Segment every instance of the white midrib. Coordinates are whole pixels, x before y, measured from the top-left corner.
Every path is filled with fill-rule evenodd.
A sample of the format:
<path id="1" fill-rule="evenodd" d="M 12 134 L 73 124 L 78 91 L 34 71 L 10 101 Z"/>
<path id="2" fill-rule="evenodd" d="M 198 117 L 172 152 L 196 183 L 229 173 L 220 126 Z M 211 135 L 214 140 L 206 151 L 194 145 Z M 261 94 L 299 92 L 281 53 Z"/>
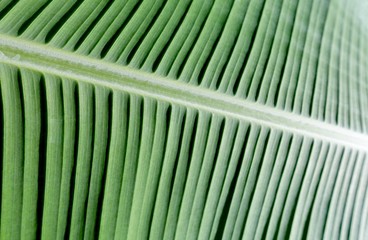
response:
<path id="1" fill-rule="evenodd" d="M 342 145 L 361 150 L 368 151 L 368 136 L 351 130 L 295 114 L 217 92 L 170 79 L 124 66 L 85 56 L 26 40 L 0 34 L 0 62 L 41 72 L 90 83 L 145 96 L 209 112 L 274 128 L 336 144 Z"/>

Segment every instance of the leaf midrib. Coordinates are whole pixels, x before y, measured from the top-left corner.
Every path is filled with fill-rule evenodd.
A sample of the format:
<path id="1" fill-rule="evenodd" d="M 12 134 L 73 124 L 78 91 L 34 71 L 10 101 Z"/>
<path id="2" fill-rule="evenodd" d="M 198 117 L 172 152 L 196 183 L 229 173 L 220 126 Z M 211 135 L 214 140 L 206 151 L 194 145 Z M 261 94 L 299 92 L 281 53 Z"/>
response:
<path id="1" fill-rule="evenodd" d="M 368 151 L 368 136 L 339 126 L 319 121 L 247 100 L 238 98 L 182 82 L 173 80 L 150 73 L 98 59 L 96 59 L 31 41 L 0 34 L 0 62 L 41 72 L 107 87 L 112 89 L 124 91 L 165 101 L 222 115 L 228 117 L 246 121 L 299 134 L 332 143 L 340 144 L 365 151 Z"/>

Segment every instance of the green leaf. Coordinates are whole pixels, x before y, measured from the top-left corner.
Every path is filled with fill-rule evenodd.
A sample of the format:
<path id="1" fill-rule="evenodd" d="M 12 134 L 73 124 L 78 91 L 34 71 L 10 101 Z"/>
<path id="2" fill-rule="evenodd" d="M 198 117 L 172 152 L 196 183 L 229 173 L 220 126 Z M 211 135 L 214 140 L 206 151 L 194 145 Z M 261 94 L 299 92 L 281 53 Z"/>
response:
<path id="1" fill-rule="evenodd" d="M 277 239 L 368 239 L 368 84 L 368 51 L 367 4 L 361 1 L 323 0 L 213 0 L 99 1 L 95 0 L 67 1 L 58 0 L 26 1 L 4 0 L 0 2 L 0 78 L 1 98 L 0 239 Z"/>

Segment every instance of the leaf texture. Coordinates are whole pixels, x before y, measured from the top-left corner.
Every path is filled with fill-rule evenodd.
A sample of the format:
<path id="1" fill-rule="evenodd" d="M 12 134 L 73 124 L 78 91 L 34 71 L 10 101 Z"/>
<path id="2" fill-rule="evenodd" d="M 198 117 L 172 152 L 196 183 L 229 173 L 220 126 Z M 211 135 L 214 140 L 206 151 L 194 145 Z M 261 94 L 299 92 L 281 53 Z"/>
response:
<path id="1" fill-rule="evenodd" d="M 70 1 L 54 0 L 26 1 L 4 0 L 0 2 L 1 169 L 0 239 L 368 239 L 368 233 L 368 84 L 368 34 L 367 3 L 355 0 L 346 2 L 340 0 L 268 0 L 186 0 Z"/>

